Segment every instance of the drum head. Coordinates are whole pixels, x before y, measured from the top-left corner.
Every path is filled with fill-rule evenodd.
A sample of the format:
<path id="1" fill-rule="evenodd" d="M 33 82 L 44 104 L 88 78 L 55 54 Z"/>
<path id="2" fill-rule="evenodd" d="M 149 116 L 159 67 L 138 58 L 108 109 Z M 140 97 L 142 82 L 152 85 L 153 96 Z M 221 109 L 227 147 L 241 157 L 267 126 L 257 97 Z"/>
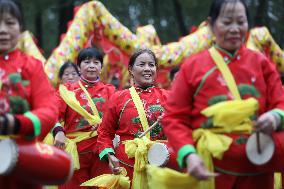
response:
<path id="1" fill-rule="evenodd" d="M 259 135 L 259 149 L 258 151 L 257 142 L 257 134 L 255 133 L 250 136 L 246 144 L 246 152 L 247 156 L 251 163 L 255 164 L 256 165 L 262 165 L 268 162 L 272 157 L 274 153 L 275 149 L 275 145 L 273 140 L 271 137 L 271 136 L 264 134 L 260 132 Z"/>
<path id="2" fill-rule="evenodd" d="M 154 143 L 150 148 L 148 152 L 148 160 L 149 164 L 157 166 L 165 166 L 169 159 L 169 155 L 170 155 L 166 145 L 162 143 Z"/>
<path id="3" fill-rule="evenodd" d="M 0 142 L 0 150 L 1 154 L 0 159 L 0 175 L 6 175 L 10 173 L 12 171 L 16 164 L 18 157 L 18 151 L 16 143 L 12 140 L 10 139 L 6 139 L 1 141 Z"/>

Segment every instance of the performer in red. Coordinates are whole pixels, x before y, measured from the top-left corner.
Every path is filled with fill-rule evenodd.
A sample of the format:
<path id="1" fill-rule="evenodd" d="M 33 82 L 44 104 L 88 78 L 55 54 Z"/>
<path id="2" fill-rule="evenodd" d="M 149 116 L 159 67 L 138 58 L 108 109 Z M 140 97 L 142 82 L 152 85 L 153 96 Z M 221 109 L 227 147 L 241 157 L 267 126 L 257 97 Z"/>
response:
<path id="1" fill-rule="evenodd" d="M 92 178 L 101 174 L 101 170 L 103 170 L 104 164 L 99 161 L 99 157 L 97 149 L 97 135 L 96 131 L 99 126 L 105 110 L 105 103 L 114 92 L 115 90 L 114 86 L 100 82 L 99 75 L 103 65 L 103 54 L 96 48 L 87 48 L 80 51 L 77 60 L 77 62 L 81 75 L 80 81 L 72 84 L 68 83 L 64 86 L 59 86 L 59 94 L 60 96 L 58 105 L 59 107 L 59 117 L 64 123 L 63 127 L 58 126 L 53 129 L 53 133 L 55 137 L 55 145 L 61 148 L 68 147 L 68 143 L 66 140 L 65 136 L 77 144 L 77 149 L 79 156 L 80 167 L 74 167 L 80 170 L 75 171 L 72 180 L 59 188 L 79 188 L 80 184 Z M 69 95 L 69 93 L 70 93 L 76 96 L 73 100 Z M 73 105 L 77 101 L 79 108 Z"/>
<path id="2" fill-rule="evenodd" d="M 23 26 L 22 18 L 20 10 L 14 2 L 9 0 L 1 0 L 0 3 L 0 89 L 1 87 L 0 96 L 0 140 L 11 135 L 18 135 L 26 139 L 34 140 L 37 136 L 40 140 L 46 135 L 55 123 L 57 119 L 58 113 L 55 97 L 55 93 L 46 76 L 43 69 L 42 62 L 21 52 L 16 46 L 22 30 Z M 20 178 L 8 176 L 0 176 L 0 188 L 41 188 L 40 186 L 30 183 L 28 183 Z M 2 158 L 6 154 L 1 154 Z"/>
<path id="3" fill-rule="evenodd" d="M 195 139 L 197 130 L 204 132 L 210 131 L 215 126 L 212 121 L 212 117 L 207 117 L 201 113 L 204 109 L 218 103 L 235 99 L 223 75 L 216 65 L 217 64 L 212 54 L 212 50 L 218 53 L 226 64 L 232 74 L 237 86 L 237 90 L 243 100 L 251 97 L 257 100 L 258 104 L 258 109 L 254 116 L 255 120 L 253 126 L 256 131 L 262 132 L 272 136 L 275 142 L 276 150 L 272 159 L 266 165 L 258 166 L 251 164 L 246 156 L 245 147 L 249 134 L 236 133 L 232 132 L 224 135 L 229 136 L 232 140 L 228 150 L 224 153 L 221 159 L 213 158 L 214 171 L 221 174 L 215 178 L 215 188 L 222 189 L 253 189 L 260 188 L 273 189 L 273 172 L 280 172 L 284 170 L 284 165 L 283 161 L 284 155 L 283 141 L 284 133 L 282 133 L 284 113 L 284 96 L 280 79 L 275 67 L 264 55 L 247 49 L 243 44 L 245 40 L 248 29 L 248 10 L 243 0 L 214 0 L 210 10 L 209 21 L 213 32 L 216 38 L 214 47 L 209 50 L 206 50 L 185 60 L 175 80 L 168 98 L 164 117 L 162 123 L 169 141 L 176 151 L 178 156 L 177 160 L 181 167 L 187 167 L 187 172 L 198 179 L 202 180 L 217 176 L 208 170 L 204 165 L 204 160 L 196 153 L 195 146 L 199 141 Z M 208 148 L 208 146 L 203 146 L 203 149 Z"/>
<path id="4" fill-rule="evenodd" d="M 117 91 L 110 99 L 107 105 L 107 109 L 101 125 L 98 130 L 99 138 L 98 136 L 99 155 L 101 160 L 108 162 L 105 160 L 109 160 L 115 165 L 110 165 L 113 172 L 117 173 L 120 161 L 120 165 L 126 168 L 129 177 L 132 179 L 134 160 L 134 158 L 128 158 L 125 152 L 125 147 L 122 141 L 135 139 L 142 134 L 144 130 L 136 106 L 130 93 L 131 88 L 120 91 Z M 130 58 L 128 69 L 134 83 L 134 87 L 133 87 L 138 94 L 142 102 L 149 125 L 152 125 L 164 111 L 162 104 L 166 98 L 166 91 L 155 86 L 154 84 L 157 68 L 157 61 L 153 52 L 147 49 L 143 49 L 134 53 Z M 162 140 L 166 138 L 163 132 L 162 125 L 159 123 L 150 133 L 150 140 Z M 112 140 L 116 134 L 120 136 L 120 141 L 118 147 L 114 149 Z"/>

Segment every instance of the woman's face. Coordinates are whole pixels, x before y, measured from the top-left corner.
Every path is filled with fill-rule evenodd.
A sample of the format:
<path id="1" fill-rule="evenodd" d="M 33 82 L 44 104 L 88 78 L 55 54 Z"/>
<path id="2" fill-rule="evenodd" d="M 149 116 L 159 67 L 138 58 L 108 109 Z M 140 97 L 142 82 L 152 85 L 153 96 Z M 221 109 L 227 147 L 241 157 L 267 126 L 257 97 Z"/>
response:
<path id="1" fill-rule="evenodd" d="M 18 40 L 19 37 L 21 32 L 20 31 L 20 25 L 18 20 L 13 16 L 10 13 L 6 12 L 7 13 L 3 13 L 1 18 L 0 19 L 0 53 L 3 53 L 8 51 L 16 47 Z"/>
<path id="2" fill-rule="evenodd" d="M 97 79 L 101 71 L 102 67 L 102 63 L 97 59 L 93 57 L 91 58 L 89 58 L 82 61 L 79 68 L 80 70 L 81 75 L 86 79 L 92 81 L 98 80 Z"/>
<path id="3" fill-rule="evenodd" d="M 232 3 L 232 2 L 223 5 L 220 11 L 220 13 L 214 24 L 212 29 L 214 34 L 215 34 L 216 40 L 216 44 L 220 46 L 222 48 L 228 51 L 233 52 L 239 49 L 244 41 L 248 30 L 248 22 L 246 13 L 244 5 L 240 2 Z"/>
<path id="4" fill-rule="evenodd" d="M 136 59 L 133 66 L 130 70 L 130 73 L 133 79 L 133 82 L 140 87 L 148 87 L 153 85 L 156 77 L 156 65 L 153 56 L 145 52 L 145 53 L 140 54 Z"/>
<path id="5" fill-rule="evenodd" d="M 72 66 L 70 66 L 66 68 L 63 73 L 62 78 L 61 80 L 62 84 L 67 83 L 73 83 L 79 80 L 79 76 L 74 67 Z"/>

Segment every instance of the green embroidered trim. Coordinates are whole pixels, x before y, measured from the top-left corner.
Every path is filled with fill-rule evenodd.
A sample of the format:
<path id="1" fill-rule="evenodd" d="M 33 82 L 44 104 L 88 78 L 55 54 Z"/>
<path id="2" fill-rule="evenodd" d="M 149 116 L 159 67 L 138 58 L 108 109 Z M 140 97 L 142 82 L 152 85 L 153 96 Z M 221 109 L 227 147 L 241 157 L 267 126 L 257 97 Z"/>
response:
<path id="1" fill-rule="evenodd" d="M 17 73 L 13 73 L 8 76 L 9 77 L 9 81 L 13 84 L 21 83 L 24 87 L 25 86 L 29 85 L 30 81 L 28 80 L 22 80 L 22 78 L 21 74 Z"/>
<path id="2" fill-rule="evenodd" d="M 240 137 L 236 139 L 235 142 L 235 143 L 239 145 L 244 144 L 246 143 L 248 138 L 244 136 L 238 136 Z"/>
<path id="3" fill-rule="evenodd" d="M 106 101 L 105 98 L 101 97 L 97 98 L 94 98 L 92 99 L 95 105 L 97 102 L 101 102 L 104 103 Z"/>
<path id="4" fill-rule="evenodd" d="M 281 122 L 280 124 L 282 125 L 278 128 L 281 130 L 284 129 L 284 111 L 280 109 L 274 109 L 272 110 L 271 111 L 271 112 L 276 113 L 280 116 Z"/>
<path id="5" fill-rule="evenodd" d="M 204 129 L 208 129 L 213 128 L 213 119 L 212 118 L 208 118 L 204 123 L 202 123 L 200 127 Z"/>
<path id="6" fill-rule="evenodd" d="M 23 114 L 23 113 L 28 111 L 30 110 L 30 106 L 27 100 L 22 98 L 23 97 L 17 96 L 9 96 L 10 108 L 10 113 L 15 114 Z"/>
<path id="7" fill-rule="evenodd" d="M 111 148 L 105 148 L 99 155 L 100 160 L 105 160 L 107 158 L 107 154 L 110 153 L 115 154 L 114 150 Z"/>
<path id="8" fill-rule="evenodd" d="M 220 102 L 227 101 L 228 99 L 229 98 L 225 95 L 220 95 L 216 96 L 213 96 L 213 97 L 209 99 L 208 104 L 210 106 L 216 104 Z"/>
<path id="9" fill-rule="evenodd" d="M 138 117 L 134 117 L 136 118 L 132 118 L 132 123 L 137 124 L 141 123 L 140 118 Z"/>
<path id="10" fill-rule="evenodd" d="M 131 98 L 127 100 L 124 105 L 121 111 L 120 112 L 118 123 L 119 125 L 122 115 L 123 114 L 126 107 L 129 102 L 132 101 L 132 98 Z"/>
<path id="11" fill-rule="evenodd" d="M 159 104 L 155 104 L 157 105 L 153 105 L 149 106 L 149 108 L 150 112 L 154 112 L 159 111 L 162 113 L 164 112 L 164 108 Z"/>
<path id="12" fill-rule="evenodd" d="M 160 135 L 163 130 L 162 126 L 159 122 L 158 125 L 157 125 L 150 131 L 150 135 L 151 139 L 155 139 L 156 138 Z M 151 121 L 153 122 L 150 122 L 150 125 L 154 124 L 155 121 Z"/>
<path id="13" fill-rule="evenodd" d="M 134 138 L 138 138 L 143 132 L 142 128 L 139 128 L 137 132 L 134 134 Z"/>
<path id="14" fill-rule="evenodd" d="M 98 112 L 100 118 L 104 117 L 103 116 L 103 112 L 98 111 L 100 112 Z"/>
<path id="15" fill-rule="evenodd" d="M 220 47 L 220 46 L 216 44 L 213 46 L 226 54 L 231 58 L 234 58 L 238 52 L 237 50 L 235 53 L 231 53 L 228 51 Z"/>
<path id="16" fill-rule="evenodd" d="M 9 77 L 9 81 L 13 84 L 14 84 L 18 83 L 22 81 L 21 75 L 18 73 L 13 73 L 8 76 Z"/>
<path id="17" fill-rule="evenodd" d="M 204 83 L 208 76 L 212 74 L 217 68 L 215 65 L 214 67 L 209 70 L 203 77 L 200 83 L 197 88 L 196 92 L 194 93 L 194 97 L 197 95 Z"/>
<path id="18" fill-rule="evenodd" d="M 188 155 L 192 153 L 196 153 L 196 151 L 194 147 L 195 146 L 193 146 L 189 144 L 187 145 L 185 145 L 178 150 L 177 157 L 178 165 L 182 168 L 186 167 L 185 166 L 184 158 Z"/>
<path id="19" fill-rule="evenodd" d="M 219 172 L 225 174 L 236 176 L 256 176 L 264 174 L 265 173 L 258 173 L 260 172 L 256 173 L 241 173 L 229 171 L 225 170 L 215 166 L 214 169 Z"/>
<path id="20" fill-rule="evenodd" d="M 260 97 L 260 94 L 258 90 L 252 85 L 244 84 L 240 84 L 239 86 L 238 84 L 238 89 L 240 93 L 241 96 L 243 97 L 243 96 L 248 94 L 254 97 Z"/>
<path id="21" fill-rule="evenodd" d="M 78 129 L 82 128 L 86 125 L 89 125 L 88 121 L 86 120 L 82 117 L 79 121 L 76 127 Z"/>
<path id="22" fill-rule="evenodd" d="M 31 112 L 27 112 L 23 115 L 28 118 L 32 121 L 34 129 L 34 136 L 39 136 L 41 132 L 41 123 L 38 117 Z"/>

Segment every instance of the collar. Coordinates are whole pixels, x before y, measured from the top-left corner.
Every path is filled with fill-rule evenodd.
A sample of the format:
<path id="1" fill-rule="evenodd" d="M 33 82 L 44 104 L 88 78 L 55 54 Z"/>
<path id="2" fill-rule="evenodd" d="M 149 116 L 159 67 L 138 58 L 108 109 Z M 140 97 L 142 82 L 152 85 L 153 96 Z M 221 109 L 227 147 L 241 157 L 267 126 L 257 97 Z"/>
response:
<path id="1" fill-rule="evenodd" d="M 16 49 L 11 50 L 4 53 L 0 54 L 0 60 L 9 61 L 10 59 L 15 57 L 20 52 L 19 49 L 16 48 Z"/>
<path id="2" fill-rule="evenodd" d="M 155 86 L 154 85 L 144 88 L 142 88 L 134 84 L 134 86 L 137 92 L 139 93 L 146 92 L 151 93 L 153 88 L 155 88 Z"/>
<path id="3" fill-rule="evenodd" d="M 98 84 L 100 80 L 99 76 L 95 81 L 91 81 L 86 79 L 82 76 L 80 76 L 80 80 L 84 86 L 85 88 L 89 88 Z"/>
<path id="4" fill-rule="evenodd" d="M 231 53 L 217 45 L 216 43 L 214 46 L 217 50 L 222 56 L 223 57 L 225 62 L 228 63 L 236 59 L 239 60 L 241 57 L 243 50 L 244 52 L 245 46 L 246 45 L 242 45 L 239 50 L 238 49 L 235 53 Z"/>

